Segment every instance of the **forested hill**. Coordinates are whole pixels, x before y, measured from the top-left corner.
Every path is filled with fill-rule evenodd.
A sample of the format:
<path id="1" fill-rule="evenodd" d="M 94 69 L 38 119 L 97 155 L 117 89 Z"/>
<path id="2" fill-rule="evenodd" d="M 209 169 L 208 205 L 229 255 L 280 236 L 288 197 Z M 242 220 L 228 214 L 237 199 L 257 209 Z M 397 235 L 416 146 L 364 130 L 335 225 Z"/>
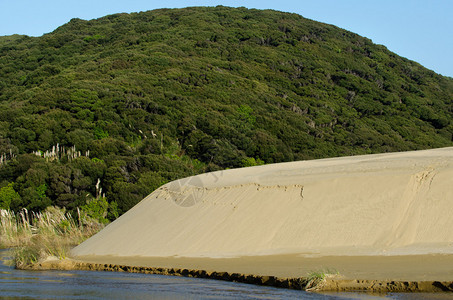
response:
<path id="1" fill-rule="evenodd" d="M 17 210 L 23 207 L 38 211 L 51 204 L 73 209 L 103 195 L 110 204 L 110 218 L 124 212 L 160 185 L 171 180 L 207 171 L 268 163 L 370 153 L 452 146 L 453 79 L 438 75 L 415 62 L 402 58 L 368 39 L 336 27 L 306 19 L 299 15 L 268 10 L 220 7 L 194 7 L 181 9 L 165 9 L 129 14 L 117 14 L 90 21 L 75 19 L 42 37 L 14 36 L 0 37 L 0 206 Z"/>

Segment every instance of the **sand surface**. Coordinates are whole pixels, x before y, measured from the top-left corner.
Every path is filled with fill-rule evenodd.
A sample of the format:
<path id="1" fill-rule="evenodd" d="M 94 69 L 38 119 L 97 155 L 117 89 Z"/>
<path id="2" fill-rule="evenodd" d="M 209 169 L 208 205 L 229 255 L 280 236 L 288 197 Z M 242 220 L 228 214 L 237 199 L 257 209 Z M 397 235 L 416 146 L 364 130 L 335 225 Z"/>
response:
<path id="1" fill-rule="evenodd" d="M 334 268 L 344 275 L 364 279 L 439 280 L 453 280 L 453 275 L 449 268 L 453 261 L 453 147 L 430 150 L 326 159 L 276 164 L 208 173 L 171 182 L 156 190 L 128 212 L 97 234 L 74 249 L 72 253 L 76 258 L 111 263 L 132 263 L 162 267 L 166 264 L 189 268 L 198 264 L 204 268 L 255 274 L 262 272 L 276 276 L 290 276 L 321 268 Z"/>
<path id="2" fill-rule="evenodd" d="M 384 280 L 413 281 L 438 281 L 453 280 L 453 255 L 420 255 L 398 256 L 339 256 L 307 257 L 295 255 L 272 255 L 270 256 L 258 256 L 231 258 L 192 258 L 182 257 L 178 258 L 172 257 L 126 257 L 104 256 L 82 256 L 78 258 L 86 262 L 106 264 L 124 265 L 146 267 L 177 268 L 247 274 L 285 278 L 305 277 L 312 271 L 331 271 L 334 275 L 337 271 L 341 279 Z"/>

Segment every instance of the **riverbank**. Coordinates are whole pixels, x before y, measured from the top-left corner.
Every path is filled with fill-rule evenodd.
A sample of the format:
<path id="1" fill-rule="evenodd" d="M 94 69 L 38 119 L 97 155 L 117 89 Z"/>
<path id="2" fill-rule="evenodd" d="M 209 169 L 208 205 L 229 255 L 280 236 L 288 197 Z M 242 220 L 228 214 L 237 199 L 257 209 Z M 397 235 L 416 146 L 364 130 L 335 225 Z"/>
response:
<path id="1" fill-rule="evenodd" d="M 450 281 L 453 277 L 453 255 L 417 255 L 395 256 L 331 256 L 309 257 L 293 254 L 280 255 L 255 256 L 228 258 L 157 257 L 129 257 L 107 256 L 80 256 L 77 260 L 90 263 L 122 265 L 145 267 L 155 267 L 202 270 L 219 271 L 233 273 L 252 274 L 262 276 L 275 276 L 281 278 L 288 277 L 299 278 L 306 277 L 314 271 L 331 270 L 331 273 L 339 273 L 343 279 L 353 280 L 357 279 L 366 280 L 428 281 Z"/>
<path id="2" fill-rule="evenodd" d="M 312 300 L 338 299 L 338 297 L 326 297 L 297 290 L 283 289 L 224 281 L 176 276 L 167 276 L 137 273 L 127 273 L 68 270 L 43 271 L 35 270 L 19 270 L 6 263 L 11 257 L 10 250 L 0 250 L 0 299 L 96 299 L 100 300 L 125 299 L 170 299 L 193 300 L 233 300 L 237 299 L 250 300 L 264 299 L 269 300 L 303 299 L 307 297 Z M 399 300 L 409 300 L 402 296 Z"/>
<path id="3" fill-rule="evenodd" d="M 321 292 L 330 291 L 340 292 L 344 291 L 351 292 L 360 292 L 383 293 L 396 292 L 400 293 L 411 292 L 426 292 L 430 293 L 449 292 L 453 292 L 453 281 L 431 280 L 389 280 L 367 279 L 352 279 L 341 274 L 328 276 L 324 278 L 311 278 L 306 276 L 298 277 L 285 277 L 222 271 L 212 271 L 200 269 L 169 267 L 169 260 L 167 257 L 166 267 L 138 266 L 131 264 L 116 264 L 111 262 L 116 260 L 111 258 L 103 258 L 111 263 L 98 263 L 78 260 L 66 259 L 62 260 L 52 259 L 29 266 L 28 269 L 39 270 L 79 270 L 125 272 L 164 275 L 179 276 L 210 279 L 227 281 L 291 289 Z M 118 263 L 120 260 L 127 261 L 123 258 L 117 258 Z M 186 265 L 184 261 L 180 261 L 181 265 Z M 149 259 L 147 263 L 153 263 Z M 229 263 L 225 261 L 217 263 Z M 263 257 L 263 261 L 267 260 Z M 378 265 L 380 261 L 375 263 Z"/>

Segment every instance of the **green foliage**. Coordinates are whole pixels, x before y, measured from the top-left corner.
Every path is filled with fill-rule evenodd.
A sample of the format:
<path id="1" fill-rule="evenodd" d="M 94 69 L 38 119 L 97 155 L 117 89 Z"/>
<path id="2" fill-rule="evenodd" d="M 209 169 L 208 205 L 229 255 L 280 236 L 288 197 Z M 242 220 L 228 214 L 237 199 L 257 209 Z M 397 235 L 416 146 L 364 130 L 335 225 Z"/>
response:
<path id="1" fill-rule="evenodd" d="M 104 131 L 103 129 L 99 127 L 95 127 L 94 130 L 94 137 L 97 139 L 101 139 L 109 137 L 109 136 L 108 132 Z"/>
<path id="2" fill-rule="evenodd" d="M 73 212 L 96 196 L 96 183 L 99 178 L 110 209 L 99 214 L 110 220 L 123 213 L 159 186 L 172 180 L 208 171 L 296 160 L 451 146 L 453 137 L 453 80 L 439 75 L 391 52 L 383 46 L 373 44 L 370 40 L 339 28 L 306 19 L 298 15 L 274 11 L 219 6 L 156 10 L 131 14 L 118 14 L 88 21 L 76 19 L 41 37 L 14 36 L 0 38 L 0 186 L 13 182 L 19 198 L 11 201 L 10 208 L 18 212 L 22 208 L 39 211 L 50 205 L 62 206 Z M 74 146 L 76 151 L 66 154 Z"/>
<path id="3" fill-rule="evenodd" d="M 242 104 L 237 110 L 237 111 L 239 114 L 240 119 L 250 125 L 256 124 L 255 123 L 256 121 L 256 117 L 252 115 L 253 111 L 253 110 L 250 106 Z"/>
<path id="4" fill-rule="evenodd" d="M 91 218 L 98 221 L 103 224 L 107 224 L 108 222 L 107 216 L 109 208 L 109 204 L 106 199 L 105 197 L 97 197 L 99 198 L 95 198 L 88 200 L 86 204 L 81 207 L 83 213 L 85 213 Z M 111 206 L 116 210 L 112 212 L 113 217 L 114 216 L 118 216 L 118 213 L 117 213 L 115 204 Z"/>
<path id="5" fill-rule="evenodd" d="M 22 190 L 23 198 L 27 200 L 28 204 L 27 206 L 28 208 L 36 211 L 43 210 L 47 207 L 51 205 L 51 201 L 47 195 L 46 193 L 47 189 L 47 185 L 44 183 L 36 187 L 32 186 L 25 188 Z"/>
<path id="6" fill-rule="evenodd" d="M 320 289 L 327 278 L 336 276 L 340 275 L 338 271 L 334 269 L 319 269 L 321 270 L 311 271 L 309 272 L 306 278 L 305 289 L 305 290 L 310 291 L 314 291 Z"/>
<path id="7" fill-rule="evenodd" d="M 18 202 L 20 202 L 20 195 L 14 190 L 13 183 L 11 183 L 6 186 L 1 188 L 0 191 L 0 209 L 10 209 L 11 203 Z"/>
<path id="8" fill-rule="evenodd" d="M 117 202 L 113 201 L 109 203 L 109 205 L 107 215 L 107 219 L 110 220 L 114 220 L 119 217 L 119 211 Z"/>
<path id="9" fill-rule="evenodd" d="M 259 158 L 257 159 L 248 157 L 248 158 L 243 159 L 242 164 L 243 167 L 248 167 L 262 165 L 265 163 L 260 159 Z"/>
<path id="10" fill-rule="evenodd" d="M 95 35 L 85 37 L 84 40 L 84 41 L 89 42 L 95 40 L 95 41 L 98 40 L 103 39 L 106 37 L 104 36 L 99 34 L 95 34 Z"/>

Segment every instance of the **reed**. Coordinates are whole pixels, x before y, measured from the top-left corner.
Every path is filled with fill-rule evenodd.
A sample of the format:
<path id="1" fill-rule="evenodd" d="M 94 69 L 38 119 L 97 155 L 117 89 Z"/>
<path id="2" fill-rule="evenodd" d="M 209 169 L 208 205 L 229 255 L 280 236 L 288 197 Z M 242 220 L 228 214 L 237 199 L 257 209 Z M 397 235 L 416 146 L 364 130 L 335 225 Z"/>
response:
<path id="1" fill-rule="evenodd" d="M 100 230 L 104 225 L 95 220 L 79 210 L 76 219 L 64 210 L 56 207 L 48 207 L 45 211 L 37 213 L 30 213 L 25 209 L 17 213 L 7 210 L 0 210 L 0 248 L 13 248 L 13 259 L 14 265 L 18 268 L 24 268 L 52 256 L 62 259 L 66 258 L 71 247 L 77 245 Z"/>

